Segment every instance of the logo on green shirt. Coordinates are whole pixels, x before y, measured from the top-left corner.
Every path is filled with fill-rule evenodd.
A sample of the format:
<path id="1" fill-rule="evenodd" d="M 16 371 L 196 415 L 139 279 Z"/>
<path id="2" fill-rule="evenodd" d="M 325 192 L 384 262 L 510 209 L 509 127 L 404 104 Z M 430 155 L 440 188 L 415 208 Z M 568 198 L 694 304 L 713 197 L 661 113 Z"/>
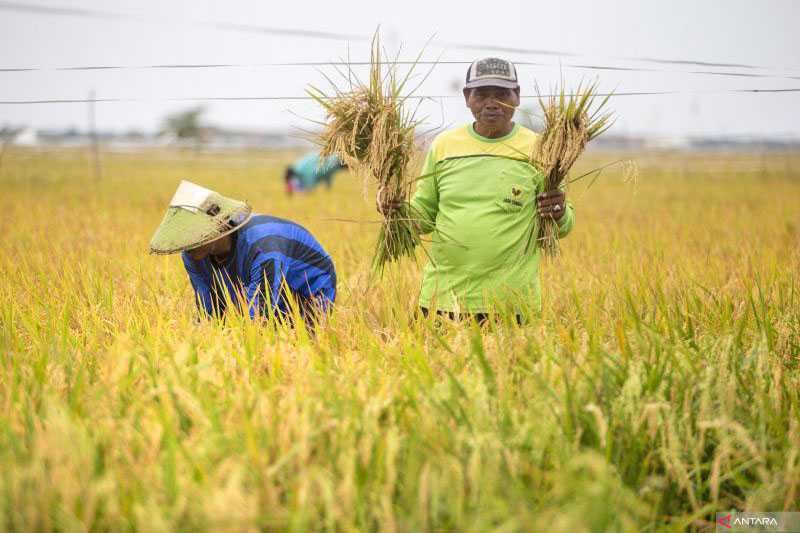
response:
<path id="1" fill-rule="evenodd" d="M 524 204 L 520 200 L 523 190 L 520 185 L 515 184 L 511 188 L 511 196 L 504 198 L 504 202 L 520 207 Z"/>

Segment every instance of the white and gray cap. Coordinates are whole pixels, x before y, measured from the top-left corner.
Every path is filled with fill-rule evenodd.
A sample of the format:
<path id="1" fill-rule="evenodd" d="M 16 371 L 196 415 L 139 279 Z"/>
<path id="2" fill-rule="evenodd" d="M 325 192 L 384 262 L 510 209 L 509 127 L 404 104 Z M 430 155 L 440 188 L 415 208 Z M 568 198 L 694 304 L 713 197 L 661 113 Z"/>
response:
<path id="1" fill-rule="evenodd" d="M 509 61 L 494 57 L 489 57 L 475 60 L 470 66 L 467 72 L 466 81 L 464 88 L 468 89 L 480 87 L 492 86 L 513 89 L 519 88 L 518 78 L 515 66 Z"/>

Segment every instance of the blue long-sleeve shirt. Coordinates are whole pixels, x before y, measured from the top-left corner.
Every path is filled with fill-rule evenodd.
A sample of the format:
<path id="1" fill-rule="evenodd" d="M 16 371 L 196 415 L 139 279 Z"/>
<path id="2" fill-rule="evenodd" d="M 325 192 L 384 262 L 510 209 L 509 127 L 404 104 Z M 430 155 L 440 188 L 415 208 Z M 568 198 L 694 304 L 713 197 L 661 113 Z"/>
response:
<path id="1" fill-rule="evenodd" d="M 256 215 L 232 235 L 234 251 L 225 264 L 219 265 L 209 257 L 199 261 L 193 261 L 187 252 L 183 252 L 182 258 L 194 290 L 198 306 L 210 316 L 225 313 L 228 300 L 238 305 L 246 297 L 250 316 L 288 313 L 289 306 L 284 289 L 289 289 L 295 298 L 302 300 L 314 300 L 317 305 L 326 308 L 334 302 L 336 294 L 336 274 L 331 258 L 311 233 L 301 226 L 290 221 L 263 215 Z"/>

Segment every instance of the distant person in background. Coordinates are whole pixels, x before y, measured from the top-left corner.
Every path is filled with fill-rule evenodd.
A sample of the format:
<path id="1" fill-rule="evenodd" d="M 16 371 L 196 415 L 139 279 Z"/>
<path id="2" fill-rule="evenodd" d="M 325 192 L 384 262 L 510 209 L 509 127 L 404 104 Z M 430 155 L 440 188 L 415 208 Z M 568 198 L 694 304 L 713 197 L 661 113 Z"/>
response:
<path id="1" fill-rule="evenodd" d="M 333 175 L 341 169 L 345 168 L 340 159 L 336 156 L 329 156 L 324 158 L 317 152 L 312 152 L 305 155 L 287 168 L 285 176 L 286 192 L 290 196 L 296 192 L 305 192 L 313 189 L 321 183 L 325 184 L 327 188 L 331 188 Z"/>
<path id="2" fill-rule="evenodd" d="M 160 254 L 182 253 L 183 262 L 194 290 L 197 306 L 210 317 L 223 315 L 231 303 L 253 318 L 275 316 L 291 321 L 291 300 L 295 302 L 303 319 L 310 328 L 330 309 L 336 297 L 336 275 L 332 259 L 310 232 L 294 222 L 264 215 L 254 215 L 248 203 L 229 198 L 187 181 L 182 181 L 172 199 L 164 219 L 153 236 L 150 245 L 151 253 Z"/>

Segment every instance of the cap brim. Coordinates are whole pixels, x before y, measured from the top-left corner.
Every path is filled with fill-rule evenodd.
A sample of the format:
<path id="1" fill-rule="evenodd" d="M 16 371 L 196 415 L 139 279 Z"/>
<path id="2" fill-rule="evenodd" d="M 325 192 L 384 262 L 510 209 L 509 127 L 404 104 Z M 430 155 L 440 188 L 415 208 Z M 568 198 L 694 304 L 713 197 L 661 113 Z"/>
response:
<path id="1" fill-rule="evenodd" d="M 244 202 L 236 202 L 237 205 L 232 205 L 216 216 L 212 217 L 201 212 L 197 212 L 179 207 L 170 207 L 160 225 L 152 237 L 150 244 L 150 252 L 159 255 L 171 254 L 198 247 L 214 241 L 237 230 L 249 220 L 252 215 L 252 208 Z M 232 220 L 238 221 L 234 227 L 229 224 Z"/>
<path id="2" fill-rule="evenodd" d="M 464 88 L 469 89 L 483 87 L 498 87 L 512 89 L 519 89 L 519 82 L 495 78 L 487 78 L 485 79 L 475 80 L 465 84 Z"/>

